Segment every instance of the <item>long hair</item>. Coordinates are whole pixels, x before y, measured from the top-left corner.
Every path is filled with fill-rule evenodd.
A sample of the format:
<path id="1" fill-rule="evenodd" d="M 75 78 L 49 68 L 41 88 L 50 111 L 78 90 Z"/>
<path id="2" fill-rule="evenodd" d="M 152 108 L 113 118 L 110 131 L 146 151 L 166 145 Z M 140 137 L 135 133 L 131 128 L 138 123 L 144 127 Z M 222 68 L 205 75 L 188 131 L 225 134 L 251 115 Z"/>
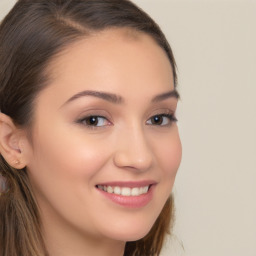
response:
<path id="1" fill-rule="evenodd" d="M 143 11 L 130 1 L 126 0 L 19 0 L 2 22 L 0 26 L 0 108 L 1 112 L 9 116 L 18 127 L 29 129 L 33 121 L 33 107 L 36 96 L 47 86 L 49 79 L 46 69 L 51 60 L 72 43 L 93 33 L 109 28 L 129 28 L 135 31 L 150 35 L 165 52 L 168 57 L 172 67 L 175 87 L 177 83 L 176 66 L 172 51 L 164 35 L 157 24 Z M 41 230 L 40 212 L 25 168 L 21 171 L 10 166 L 0 154 L 0 175 L 6 180 L 5 192 L 0 194 L 0 256 L 44 256 L 48 255 L 45 247 Z M 125 256 L 151 256 L 159 255 L 166 235 L 173 221 L 174 212 L 173 198 L 169 197 L 161 213 L 148 234 L 140 240 L 126 243 Z"/>

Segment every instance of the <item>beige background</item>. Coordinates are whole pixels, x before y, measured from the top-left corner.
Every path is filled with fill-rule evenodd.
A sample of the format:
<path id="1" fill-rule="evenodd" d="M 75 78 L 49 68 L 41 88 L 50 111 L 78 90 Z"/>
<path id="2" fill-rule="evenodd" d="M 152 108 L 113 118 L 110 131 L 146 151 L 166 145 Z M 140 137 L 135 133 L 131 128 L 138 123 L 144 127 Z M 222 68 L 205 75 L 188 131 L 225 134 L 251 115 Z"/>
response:
<path id="1" fill-rule="evenodd" d="M 198 1 L 194 0 L 133 0 L 155 18 L 166 34 L 175 53 L 179 70 L 179 88 L 182 98 L 178 113 L 180 131 L 183 144 L 183 160 L 174 189 L 177 211 L 176 216 L 175 235 L 166 246 L 162 256 L 256 256 L 256 116 L 256 28 L 256 1 L 244 0 L 237 1 L 211 0 Z M 0 0 L 0 18 L 4 16 L 15 1 L 11 0 Z"/>

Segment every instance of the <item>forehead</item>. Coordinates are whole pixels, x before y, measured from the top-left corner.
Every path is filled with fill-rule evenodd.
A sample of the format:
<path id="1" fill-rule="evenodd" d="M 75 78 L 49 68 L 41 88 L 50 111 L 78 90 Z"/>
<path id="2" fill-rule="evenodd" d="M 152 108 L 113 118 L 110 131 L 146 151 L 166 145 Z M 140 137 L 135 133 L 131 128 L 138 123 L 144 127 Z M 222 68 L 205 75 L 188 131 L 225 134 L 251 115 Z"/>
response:
<path id="1" fill-rule="evenodd" d="M 54 94 L 59 91 L 65 99 L 82 90 L 101 90 L 128 96 L 131 93 L 138 93 L 146 88 L 148 93 L 152 94 L 166 91 L 174 88 L 172 68 L 169 60 L 164 50 L 157 44 L 153 38 L 146 34 L 126 29 L 109 29 L 94 34 L 86 38 L 84 38 L 70 45 L 56 57 L 52 60 L 47 69 L 47 72 L 50 77 L 50 83 L 46 89 Z M 67 95 L 63 96 L 66 91 Z"/>

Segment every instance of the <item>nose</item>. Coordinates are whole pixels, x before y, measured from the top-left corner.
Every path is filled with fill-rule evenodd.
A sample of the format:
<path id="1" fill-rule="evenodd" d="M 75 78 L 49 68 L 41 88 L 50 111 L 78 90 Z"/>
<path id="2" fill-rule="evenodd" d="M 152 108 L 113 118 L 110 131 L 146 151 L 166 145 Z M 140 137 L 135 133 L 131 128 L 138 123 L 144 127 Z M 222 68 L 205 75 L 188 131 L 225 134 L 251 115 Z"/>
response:
<path id="1" fill-rule="evenodd" d="M 146 171 L 151 167 L 153 163 L 154 155 L 150 146 L 150 144 L 143 131 L 143 129 L 131 128 L 122 132 L 122 134 L 119 134 L 117 141 L 117 147 L 114 156 L 114 163 L 117 167 L 141 171 Z"/>

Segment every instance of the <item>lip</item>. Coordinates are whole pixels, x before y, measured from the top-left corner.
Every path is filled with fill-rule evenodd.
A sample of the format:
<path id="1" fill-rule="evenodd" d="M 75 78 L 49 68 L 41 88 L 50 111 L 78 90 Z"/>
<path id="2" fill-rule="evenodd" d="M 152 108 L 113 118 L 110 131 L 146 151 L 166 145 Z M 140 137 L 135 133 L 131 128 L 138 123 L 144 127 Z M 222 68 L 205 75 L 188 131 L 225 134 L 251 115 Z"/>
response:
<path id="1" fill-rule="evenodd" d="M 102 196 L 118 205 L 129 208 L 141 208 L 145 206 L 153 199 L 154 191 L 156 185 L 156 181 L 135 181 L 137 182 L 131 181 L 127 181 L 129 182 L 123 181 L 119 181 L 115 182 L 111 182 L 101 183 L 97 185 L 106 186 L 112 186 L 127 187 L 131 188 L 138 187 L 150 186 L 149 187 L 148 193 L 137 196 L 124 196 L 106 192 L 96 187 L 95 187 Z"/>

